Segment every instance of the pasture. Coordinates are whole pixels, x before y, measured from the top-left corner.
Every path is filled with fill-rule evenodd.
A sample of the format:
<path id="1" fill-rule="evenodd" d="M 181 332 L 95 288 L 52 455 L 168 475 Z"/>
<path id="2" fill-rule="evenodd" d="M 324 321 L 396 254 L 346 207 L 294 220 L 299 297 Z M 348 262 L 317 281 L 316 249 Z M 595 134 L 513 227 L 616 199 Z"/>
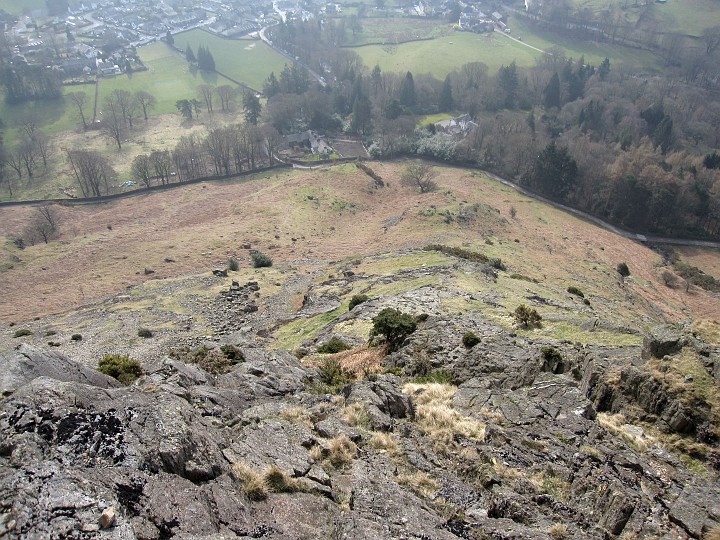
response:
<path id="1" fill-rule="evenodd" d="M 158 102 L 152 114 L 177 113 L 175 105 L 177 100 L 197 97 L 197 86 L 204 84 L 233 84 L 214 73 L 208 73 L 197 70 L 191 70 L 183 56 L 164 43 L 157 42 L 139 48 L 138 52 L 149 71 L 121 75 L 99 79 L 99 110 L 101 110 L 103 101 L 113 90 L 120 89 L 131 91 L 146 90 L 155 96 Z"/>
<path id="2" fill-rule="evenodd" d="M 514 61 L 519 66 L 533 66 L 541 54 L 519 43 L 495 34 L 484 35 L 464 32 L 456 32 L 447 36 L 426 41 L 421 41 L 389 46 L 375 45 L 353 48 L 360 56 L 368 67 L 379 63 L 382 70 L 400 72 L 410 71 L 415 74 L 429 73 L 441 80 L 450 72 L 469 62 L 482 62 L 488 65 L 491 72 Z"/>
<path id="3" fill-rule="evenodd" d="M 200 45 L 206 46 L 210 51 L 215 61 L 217 71 L 254 89 L 261 90 L 264 81 L 273 70 L 277 76 L 281 71 L 288 60 L 262 42 L 254 40 L 234 40 L 224 39 L 199 29 L 195 29 L 174 36 L 176 46 L 183 49 L 189 44 L 195 53 Z"/>
<path id="4" fill-rule="evenodd" d="M 0 0 L 0 8 L 8 13 L 17 15 L 28 14 L 35 10 L 46 10 L 46 5 L 44 0 Z"/>
<path id="5" fill-rule="evenodd" d="M 449 23 L 442 23 L 434 19 L 424 19 L 401 17 L 391 17 L 385 18 L 374 17 L 361 19 L 362 30 L 354 35 L 348 26 L 343 46 L 356 46 L 376 43 L 395 44 L 416 39 L 425 39 L 446 36 L 454 33 Z"/>

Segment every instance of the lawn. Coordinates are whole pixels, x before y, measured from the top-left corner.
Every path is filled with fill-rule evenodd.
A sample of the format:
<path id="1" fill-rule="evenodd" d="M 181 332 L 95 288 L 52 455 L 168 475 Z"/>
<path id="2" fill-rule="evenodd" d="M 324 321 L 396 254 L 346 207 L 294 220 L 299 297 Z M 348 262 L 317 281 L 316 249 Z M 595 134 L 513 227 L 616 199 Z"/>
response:
<path id="1" fill-rule="evenodd" d="M 354 48 L 367 66 L 379 65 L 385 71 L 424 73 L 430 73 L 441 80 L 450 72 L 469 62 L 482 62 L 488 65 L 492 73 L 503 65 L 508 65 L 514 60 L 518 66 L 533 66 L 541 53 L 498 35 L 482 35 L 471 33 L 457 32 L 447 36 L 428 41 L 413 42 L 394 46 L 384 46 L 374 45 Z"/>
<path id="2" fill-rule="evenodd" d="M 208 47 L 214 58 L 217 71 L 254 89 L 261 90 L 265 80 L 273 70 L 277 76 L 288 61 L 261 41 L 224 39 L 199 29 L 195 29 L 174 36 L 176 46 L 183 49 L 189 44 L 196 53 L 199 45 Z"/>
<path id="3" fill-rule="evenodd" d="M 157 100 L 157 105 L 153 111 L 154 114 L 177 112 L 175 105 L 177 100 L 197 97 L 197 86 L 204 84 L 233 84 L 214 73 L 207 73 L 196 70 L 190 70 L 183 56 L 175 51 L 164 43 L 152 43 L 138 49 L 139 55 L 147 67 L 148 71 L 100 79 L 100 106 L 105 98 L 115 89 L 123 89 L 131 91 L 146 90 L 155 96 Z"/>

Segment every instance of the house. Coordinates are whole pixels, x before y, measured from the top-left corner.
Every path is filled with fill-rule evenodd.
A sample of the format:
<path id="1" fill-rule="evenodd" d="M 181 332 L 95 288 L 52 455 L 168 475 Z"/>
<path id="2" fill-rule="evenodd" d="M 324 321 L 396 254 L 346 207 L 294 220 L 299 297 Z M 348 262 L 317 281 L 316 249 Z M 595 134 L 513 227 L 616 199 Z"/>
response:
<path id="1" fill-rule="evenodd" d="M 315 155 L 322 154 L 330 154 L 333 150 L 329 143 L 325 140 L 324 136 L 318 134 L 311 130 L 306 130 L 306 131 L 294 134 L 287 135 L 285 139 L 288 148 L 301 147 L 309 149 L 311 153 Z"/>
<path id="2" fill-rule="evenodd" d="M 443 120 L 435 124 L 436 130 L 453 135 L 459 135 L 464 136 L 473 128 L 479 126 L 471 118 L 469 114 L 463 114 L 463 115 L 450 119 Z"/>

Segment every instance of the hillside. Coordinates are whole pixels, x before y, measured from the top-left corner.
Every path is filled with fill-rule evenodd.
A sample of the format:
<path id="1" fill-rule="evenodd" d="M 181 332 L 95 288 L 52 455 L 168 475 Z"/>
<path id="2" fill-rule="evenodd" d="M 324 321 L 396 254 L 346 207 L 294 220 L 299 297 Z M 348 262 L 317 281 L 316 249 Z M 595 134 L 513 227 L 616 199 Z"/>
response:
<path id="1" fill-rule="evenodd" d="M 404 163 L 369 163 L 387 186 L 373 189 L 373 181 L 353 164 L 204 183 L 104 204 L 62 208 L 61 238 L 20 250 L 9 241 L 34 210 L 21 207 L 0 209 L 3 236 L 0 347 L 0 531 L 12 538 L 467 538 L 713 538 L 720 524 L 716 510 L 720 400 L 719 296 L 695 285 L 665 284 L 668 257 L 526 197 L 480 174 L 452 168 L 438 169 L 438 191 L 421 195 L 400 184 Z M 370 337 L 376 317 L 388 307 L 410 315 L 415 330 L 394 343 Z M 144 374 L 127 388 L 95 370 L 104 354 L 123 354 L 139 361 Z M 712 274 L 718 270 L 718 253 L 686 248 L 676 252 L 680 260 Z M 538 326 L 519 326 L 511 313 L 524 302 L 543 317 Z M 272 268 L 251 268 L 251 248 L 273 256 Z M 238 257 L 240 269 L 216 276 L 231 255 Z M 349 350 L 321 355 L 324 346 L 341 343 Z M 615 267 L 626 262 L 631 274 L 622 278 Z M 358 294 L 368 298 L 349 309 Z"/>

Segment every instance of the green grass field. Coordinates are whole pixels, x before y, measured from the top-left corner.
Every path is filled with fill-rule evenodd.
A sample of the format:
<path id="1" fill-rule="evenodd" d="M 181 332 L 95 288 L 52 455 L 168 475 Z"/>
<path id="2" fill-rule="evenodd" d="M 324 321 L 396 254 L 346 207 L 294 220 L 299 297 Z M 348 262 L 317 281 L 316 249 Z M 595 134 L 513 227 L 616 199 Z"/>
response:
<path id="1" fill-rule="evenodd" d="M 81 123 L 76 107 L 65 98 L 51 101 L 36 101 L 15 105 L 8 105 L 4 100 L 0 98 L 0 116 L 6 128 L 5 136 L 7 144 L 12 144 L 18 126 L 29 117 L 35 120 L 47 135 L 56 135 L 63 131 L 76 129 Z M 95 89 L 94 85 L 63 86 L 63 93 L 76 92 L 85 92 L 89 98 L 85 110 L 86 118 L 89 122 L 92 118 Z"/>
<path id="2" fill-rule="evenodd" d="M 372 43 L 395 43 L 420 38 L 428 38 L 441 37 L 454 33 L 449 24 L 443 24 L 437 20 L 427 19 L 413 19 L 402 17 L 376 18 L 365 18 L 361 19 L 362 31 L 353 36 L 352 31 L 346 29 L 346 37 L 343 44 L 349 46 L 354 46 Z"/>
<path id="3" fill-rule="evenodd" d="M 612 64 L 626 64 L 634 66 L 641 66 L 647 69 L 661 69 L 661 60 L 650 51 L 602 43 L 582 42 L 563 37 L 557 34 L 529 27 L 522 19 L 512 18 L 509 25 L 512 30 L 512 35 L 516 37 L 520 36 L 525 43 L 544 50 L 548 50 L 552 47 L 561 47 L 565 52 L 566 56 L 577 59 L 584 54 L 586 62 L 596 66 L 606 57 L 610 59 Z"/>
<path id="4" fill-rule="evenodd" d="M 99 85 L 99 111 L 104 100 L 114 89 L 122 89 L 131 91 L 146 90 L 155 96 L 158 102 L 152 114 L 160 114 L 177 112 L 175 105 L 177 100 L 197 97 L 197 86 L 204 84 L 233 84 L 214 73 L 207 73 L 195 70 L 191 72 L 184 57 L 164 43 L 157 42 L 139 48 L 138 52 L 143 62 L 148 67 L 148 71 L 100 79 Z"/>
<path id="5" fill-rule="evenodd" d="M 42 9 L 46 9 L 46 5 L 44 0 L 0 0 L 0 9 L 1 9 L 9 13 L 18 15 L 32 12 L 33 10 Z"/>
<path id="6" fill-rule="evenodd" d="M 360 55 L 367 66 L 378 64 L 385 71 L 405 72 L 409 70 L 414 74 L 429 73 L 442 80 L 449 72 L 469 62 L 482 62 L 488 65 L 492 73 L 503 65 L 508 65 L 514 60 L 518 66 L 533 66 L 541 54 L 511 40 L 495 35 L 482 35 L 471 33 L 457 32 L 450 35 L 429 41 L 421 41 L 392 46 L 369 46 L 352 48 Z"/>
<path id="7" fill-rule="evenodd" d="M 217 71 L 249 86 L 257 90 L 261 90 L 264 81 L 273 70 L 277 76 L 288 61 L 282 56 L 260 41 L 248 40 L 233 40 L 223 39 L 198 29 L 194 29 L 174 36 L 176 47 L 183 48 L 189 44 L 196 53 L 199 45 L 208 47 L 215 61 Z"/>

